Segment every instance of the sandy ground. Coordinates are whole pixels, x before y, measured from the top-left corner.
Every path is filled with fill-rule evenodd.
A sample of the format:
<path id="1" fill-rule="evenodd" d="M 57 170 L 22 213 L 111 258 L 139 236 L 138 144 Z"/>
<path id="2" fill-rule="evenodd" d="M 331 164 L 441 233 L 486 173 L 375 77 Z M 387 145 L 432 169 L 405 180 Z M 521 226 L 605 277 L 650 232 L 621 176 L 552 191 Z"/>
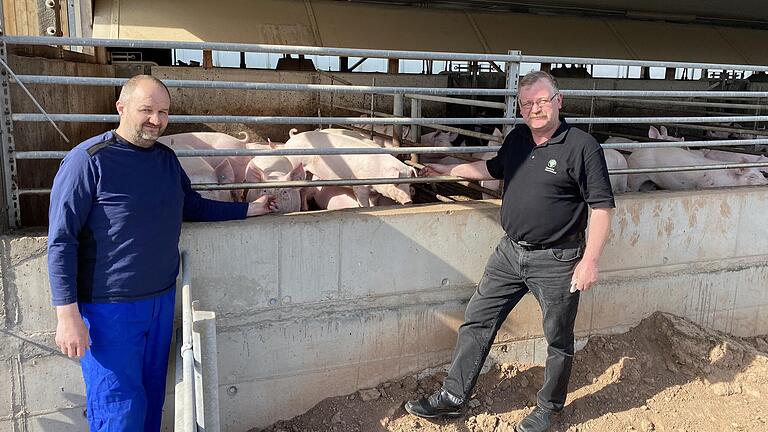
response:
<path id="1" fill-rule="evenodd" d="M 705 329 L 676 316 L 658 313 L 646 319 L 626 334 L 611 337 L 592 336 L 585 348 L 576 354 L 567 406 L 556 418 L 552 431 L 670 431 L 677 432 L 768 431 L 768 341 L 762 337 L 744 339 Z M 440 386 L 445 373 L 439 373 L 419 380 L 412 376 L 349 395 L 326 399 L 301 416 L 277 423 L 263 430 L 273 432 L 324 431 L 351 432 L 358 431 L 435 432 L 513 432 L 515 424 L 535 406 L 536 393 L 543 381 L 543 366 L 510 363 L 498 365 L 480 378 L 466 415 L 458 420 L 430 422 L 407 414 L 402 407 L 405 400 L 431 393 Z"/>

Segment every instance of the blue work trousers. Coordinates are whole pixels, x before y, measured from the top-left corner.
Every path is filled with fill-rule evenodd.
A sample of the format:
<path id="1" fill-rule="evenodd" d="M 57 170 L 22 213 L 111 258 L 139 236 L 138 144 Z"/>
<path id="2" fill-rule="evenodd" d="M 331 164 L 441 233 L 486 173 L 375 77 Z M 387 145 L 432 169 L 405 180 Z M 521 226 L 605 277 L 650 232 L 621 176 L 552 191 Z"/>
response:
<path id="1" fill-rule="evenodd" d="M 136 301 L 116 303 L 80 303 L 79 308 L 90 334 L 91 346 L 81 360 L 81 364 L 86 390 L 87 416 L 91 432 L 155 432 L 160 430 L 174 314 L 175 288 L 156 297 Z"/>

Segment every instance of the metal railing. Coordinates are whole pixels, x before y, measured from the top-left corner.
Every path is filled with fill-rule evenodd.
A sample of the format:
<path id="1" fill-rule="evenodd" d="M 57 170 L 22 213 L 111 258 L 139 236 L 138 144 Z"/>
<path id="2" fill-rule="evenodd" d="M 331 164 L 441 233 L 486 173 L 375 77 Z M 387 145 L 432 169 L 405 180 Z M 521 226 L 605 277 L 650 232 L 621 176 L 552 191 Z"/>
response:
<path id="1" fill-rule="evenodd" d="M 192 330 L 193 321 L 190 288 L 191 283 L 190 274 L 189 263 L 186 252 L 182 250 L 180 257 L 182 272 L 182 340 L 181 352 L 183 371 L 183 415 L 182 432 L 197 432 L 196 402 L 194 368 L 194 358 Z"/>
<path id="2" fill-rule="evenodd" d="M 411 125 L 418 133 L 421 125 L 490 140 L 499 140 L 493 136 L 450 126 L 492 124 L 503 125 L 506 132 L 521 119 L 516 118 L 516 92 L 520 62 L 564 63 L 625 66 L 719 69 L 733 69 L 768 73 L 768 66 L 629 60 L 522 55 L 517 50 L 504 54 L 482 54 L 337 48 L 229 43 L 152 41 L 20 36 L 1 36 L 0 58 L 6 64 L 5 44 L 92 46 L 142 48 L 189 49 L 249 52 L 439 60 L 494 62 L 505 62 L 507 77 L 504 89 L 405 87 L 379 86 L 263 83 L 223 81 L 183 80 L 164 80 L 166 86 L 184 88 L 317 92 L 394 95 L 395 99 L 393 114 L 383 118 L 347 117 L 296 117 L 205 115 L 171 115 L 169 121 L 173 123 L 225 123 L 282 124 L 395 125 L 395 142 L 400 142 L 401 137 L 397 130 L 399 125 Z M 118 116 L 111 114 L 60 114 L 12 113 L 7 99 L 0 101 L 7 128 L 1 131 L 3 142 L 6 203 L 10 209 L 8 219 L 11 226 L 18 225 L 18 195 L 28 193 L 47 193 L 48 189 L 18 189 L 15 177 L 15 160 L 20 159 L 60 158 L 65 152 L 14 152 L 11 122 L 118 122 Z M 297 154 L 410 154 L 414 156 L 426 153 L 473 153 L 498 151 L 498 146 L 482 147 L 409 147 L 405 149 L 305 149 L 287 149 L 268 151 L 190 150 L 177 152 L 180 157 L 284 155 Z M 767 98 L 768 92 L 728 91 L 586 90 L 562 89 L 561 94 L 575 97 L 672 98 Z M 768 116 L 759 115 L 727 116 L 586 117 L 569 119 L 570 124 L 653 124 L 753 122 L 767 122 Z M 504 109 L 504 116 L 497 118 L 421 118 L 421 104 L 423 100 Z M 123 78 L 17 75 L 14 82 L 32 84 L 100 86 L 120 86 L 127 80 Z M 632 143 L 606 144 L 605 148 L 625 149 L 676 146 L 719 146 L 768 144 L 768 139 L 731 141 L 703 141 L 679 143 Z M 325 184 L 341 185 L 451 181 L 453 176 L 424 179 L 346 179 L 329 181 Z M 718 165 L 673 167 L 680 170 L 742 168 L 748 166 L 765 166 L 760 164 L 716 164 Z M 195 189 L 237 189 L 245 187 L 265 187 L 266 183 L 241 183 L 224 185 L 195 185 Z M 505 102 L 491 102 L 449 97 L 458 95 L 471 96 L 504 96 Z M 411 100 L 411 117 L 403 116 L 403 95 Z M 280 187 L 298 187 L 308 182 L 279 182 Z M 622 170 L 621 173 L 652 172 L 645 170 Z M 9 80 L 3 71 L 3 79 Z"/>

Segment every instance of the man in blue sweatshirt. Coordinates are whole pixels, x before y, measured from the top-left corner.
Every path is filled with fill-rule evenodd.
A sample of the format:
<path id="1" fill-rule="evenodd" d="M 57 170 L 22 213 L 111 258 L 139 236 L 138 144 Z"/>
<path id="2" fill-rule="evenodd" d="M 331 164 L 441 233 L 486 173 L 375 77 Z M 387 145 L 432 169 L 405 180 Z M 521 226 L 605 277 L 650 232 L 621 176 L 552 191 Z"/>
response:
<path id="1" fill-rule="evenodd" d="M 48 261 L 52 300 L 57 316 L 56 344 L 66 356 L 80 358 L 86 388 L 87 414 L 91 431 L 160 431 L 173 318 L 176 280 L 179 264 L 178 244 L 182 221 L 219 221 L 245 218 L 277 211 L 275 197 L 265 196 L 251 203 L 231 203 L 207 200 L 191 189 L 190 181 L 172 150 L 156 141 L 167 127 L 170 97 L 166 86 L 154 77 L 140 74 L 125 83 L 116 104 L 120 119 L 119 128 L 87 140 L 77 146 L 63 159 L 52 188 L 49 216 Z"/>

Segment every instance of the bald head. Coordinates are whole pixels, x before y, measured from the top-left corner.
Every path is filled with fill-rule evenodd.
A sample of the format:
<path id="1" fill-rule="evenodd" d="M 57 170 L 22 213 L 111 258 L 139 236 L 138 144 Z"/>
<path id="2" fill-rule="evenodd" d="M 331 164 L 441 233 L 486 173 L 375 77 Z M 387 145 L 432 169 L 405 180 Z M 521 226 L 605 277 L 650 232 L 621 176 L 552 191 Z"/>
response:
<path id="1" fill-rule="evenodd" d="M 136 75 L 128 80 L 123 86 L 118 100 L 125 103 L 130 99 L 139 87 L 145 88 L 148 86 L 156 86 L 163 89 L 170 100 L 170 94 L 165 84 L 158 79 L 150 75 Z"/>

